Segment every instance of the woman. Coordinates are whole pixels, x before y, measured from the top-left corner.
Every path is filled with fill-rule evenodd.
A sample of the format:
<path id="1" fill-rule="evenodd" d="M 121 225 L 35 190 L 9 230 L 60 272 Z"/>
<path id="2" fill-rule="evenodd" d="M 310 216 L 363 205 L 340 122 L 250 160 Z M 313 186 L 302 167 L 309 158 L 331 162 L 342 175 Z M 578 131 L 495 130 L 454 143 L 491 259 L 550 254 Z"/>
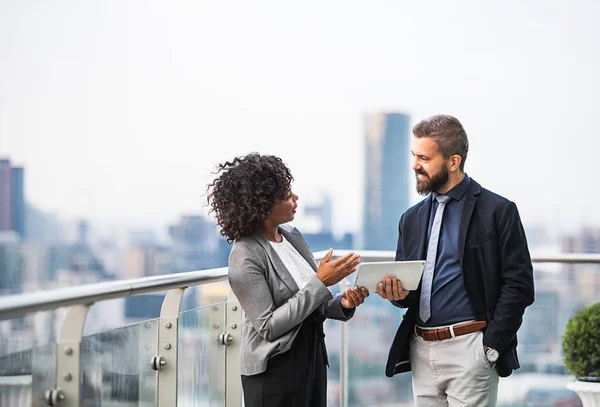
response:
<path id="1" fill-rule="evenodd" d="M 323 331 L 323 322 L 327 317 L 344 321 L 352 317 L 355 309 L 369 294 L 365 288 L 349 288 L 342 294 L 333 297 L 327 287 L 336 284 L 355 270 L 360 261 L 358 254 L 351 253 L 335 261 L 329 261 L 332 254 L 331 248 L 318 267 L 308 245 L 298 230 L 285 224 L 294 219 L 298 197 L 291 190 L 292 174 L 279 157 L 265 155 L 251 154 L 219 165 L 215 181 L 209 185 L 209 201 L 222 233 L 233 246 L 229 258 L 229 282 L 246 315 L 241 348 L 241 369 L 245 406 L 321 407 L 326 405 L 326 368 L 328 364 Z"/>

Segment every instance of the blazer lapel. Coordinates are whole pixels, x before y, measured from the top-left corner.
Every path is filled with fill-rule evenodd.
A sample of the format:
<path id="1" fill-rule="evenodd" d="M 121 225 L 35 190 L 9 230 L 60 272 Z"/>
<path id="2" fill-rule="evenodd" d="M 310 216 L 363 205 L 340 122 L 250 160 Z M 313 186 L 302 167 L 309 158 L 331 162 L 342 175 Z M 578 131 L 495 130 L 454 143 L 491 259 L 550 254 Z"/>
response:
<path id="1" fill-rule="evenodd" d="M 417 254 L 419 259 L 425 259 L 427 251 L 427 233 L 429 224 L 429 220 L 431 211 L 432 199 L 432 195 L 431 194 L 424 205 L 419 208 L 417 213 L 418 219 L 418 228 L 419 234 L 418 239 L 418 245 Z"/>
<path id="2" fill-rule="evenodd" d="M 458 246 L 460 263 L 462 267 L 467 233 L 477 200 L 476 196 L 480 193 L 480 185 L 472 179 L 466 197 L 461 216 L 461 222 L 459 227 Z"/>
<path id="3" fill-rule="evenodd" d="M 288 230 L 284 227 L 280 227 L 279 230 L 282 235 L 286 238 L 299 253 L 308 263 L 312 267 L 315 272 L 317 271 L 317 266 L 313 256 L 304 238 L 300 232 L 295 228 Z"/>
<path id="4" fill-rule="evenodd" d="M 251 236 L 263 247 L 267 254 L 267 256 L 271 262 L 275 271 L 281 279 L 286 285 L 293 294 L 299 291 L 299 289 L 295 281 L 272 246 L 259 229 Z"/>

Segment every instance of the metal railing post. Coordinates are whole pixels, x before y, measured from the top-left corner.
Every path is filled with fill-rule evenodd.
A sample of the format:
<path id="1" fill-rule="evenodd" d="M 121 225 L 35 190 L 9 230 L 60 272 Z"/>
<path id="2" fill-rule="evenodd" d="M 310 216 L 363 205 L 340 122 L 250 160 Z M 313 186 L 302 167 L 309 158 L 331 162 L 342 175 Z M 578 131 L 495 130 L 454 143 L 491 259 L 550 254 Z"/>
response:
<path id="1" fill-rule="evenodd" d="M 210 341 L 208 349 L 210 353 L 208 359 L 208 376 L 209 396 L 211 402 L 215 401 L 219 403 L 224 403 L 226 398 L 226 391 L 225 387 L 226 375 L 226 358 L 227 346 L 230 342 L 229 336 L 226 326 L 226 310 L 227 304 L 224 302 L 210 305 L 209 318 L 209 335 Z"/>
<path id="2" fill-rule="evenodd" d="M 81 344 L 83 329 L 89 308 L 89 305 L 80 304 L 69 307 L 59 334 L 58 340 L 56 344 L 56 371 L 55 388 L 46 390 L 45 398 L 48 405 L 53 406 L 78 407 L 80 404 L 80 396 L 81 376 L 80 372 L 81 358 Z"/>
<path id="3" fill-rule="evenodd" d="M 230 335 L 231 341 L 226 348 L 226 382 L 225 386 L 226 392 L 226 407 L 242 407 L 242 401 L 241 373 L 240 366 L 240 351 L 242 331 L 242 309 L 237 299 L 230 289 L 227 305 L 226 320 L 226 330 Z"/>
<path id="4" fill-rule="evenodd" d="M 172 407 L 177 406 L 178 391 L 178 320 L 181 302 L 185 288 L 176 288 L 168 291 L 163 301 L 160 316 L 158 322 L 158 353 L 152 360 L 152 368 L 157 371 L 157 396 L 156 398 L 158 407 Z"/>
<path id="5" fill-rule="evenodd" d="M 341 325 L 340 338 L 341 342 L 340 351 L 340 407 L 348 407 L 348 360 L 347 337 L 347 323 L 342 323 Z"/>

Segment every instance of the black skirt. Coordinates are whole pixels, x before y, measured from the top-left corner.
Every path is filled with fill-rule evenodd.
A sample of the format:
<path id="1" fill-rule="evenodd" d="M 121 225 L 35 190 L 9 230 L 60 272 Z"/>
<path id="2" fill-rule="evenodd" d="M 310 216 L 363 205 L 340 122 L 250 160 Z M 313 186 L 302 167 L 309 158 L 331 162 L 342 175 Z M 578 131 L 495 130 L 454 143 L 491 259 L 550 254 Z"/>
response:
<path id="1" fill-rule="evenodd" d="M 328 365 L 327 354 L 324 341 L 323 324 L 325 317 L 316 311 L 304 321 L 292 345 L 291 349 L 284 353 L 275 356 L 269 360 L 266 371 L 260 374 L 249 376 L 242 375 L 242 384 L 244 395 L 245 407 L 325 407 L 327 403 L 327 376 L 326 369 Z"/>

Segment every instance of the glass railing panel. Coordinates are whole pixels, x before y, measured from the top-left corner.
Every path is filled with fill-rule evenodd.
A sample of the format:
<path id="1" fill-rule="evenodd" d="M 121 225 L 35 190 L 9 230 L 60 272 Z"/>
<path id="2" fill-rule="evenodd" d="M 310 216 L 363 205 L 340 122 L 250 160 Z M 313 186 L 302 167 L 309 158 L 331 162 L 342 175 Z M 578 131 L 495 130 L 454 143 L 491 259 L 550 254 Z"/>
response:
<path id="1" fill-rule="evenodd" d="M 179 357 L 178 372 L 178 405 L 184 407 L 225 407 L 226 347 L 220 342 L 220 334 L 226 331 L 226 303 L 217 303 L 212 305 L 184 312 L 179 315 L 179 330 L 178 353 Z"/>
<path id="2" fill-rule="evenodd" d="M 0 356 L 0 407 L 30 407 L 32 395 L 32 374 L 31 361 L 32 349 L 27 351 L 17 352 L 8 355 Z"/>
<path id="3" fill-rule="evenodd" d="M 565 370 L 562 352 L 562 340 L 568 320 L 579 310 L 600 301 L 600 265 L 540 264 L 535 266 L 535 280 L 536 294 L 534 304 L 526 309 L 522 325 L 518 334 L 519 343 L 518 351 L 521 368 L 508 377 L 499 381 L 498 407 L 565 405 L 576 407 L 581 406 L 581 402 L 575 393 L 565 387 L 574 378 Z"/>
<path id="4" fill-rule="evenodd" d="M 0 376 L 0 407 L 30 407 L 32 404 L 32 375 L 27 375 L 25 376 Z"/>
<path id="5" fill-rule="evenodd" d="M 341 406 L 342 390 L 341 385 L 342 385 L 340 365 L 342 354 L 342 322 L 327 319 L 325 323 L 325 338 L 329 361 L 330 366 L 327 371 L 327 406 L 332 407 L 337 407 Z"/>
<path id="6" fill-rule="evenodd" d="M 32 355 L 33 349 L 22 351 L 0 356 L 0 376 L 10 376 L 31 375 L 32 371 Z"/>
<path id="7" fill-rule="evenodd" d="M 354 317 L 347 324 L 347 370 L 348 374 L 347 385 L 347 396 L 348 406 L 354 407 L 363 406 L 412 406 L 412 385 L 410 373 L 397 375 L 390 379 L 385 376 L 385 366 L 390 346 L 401 321 L 404 310 L 395 307 L 372 292 L 365 302 L 357 310 Z"/>
<path id="8" fill-rule="evenodd" d="M 156 373 L 151 367 L 151 358 L 158 354 L 158 320 L 150 320 L 141 323 L 85 337 L 82 339 L 80 396 L 82 405 L 88 407 L 112 405 L 119 406 L 154 407 L 156 403 Z"/>
<path id="9" fill-rule="evenodd" d="M 51 343 L 32 349 L 31 357 L 32 377 L 32 406 L 37 407 L 47 406 L 46 396 L 46 392 L 55 388 L 56 378 L 56 343 Z"/>
<path id="10" fill-rule="evenodd" d="M 61 308 L 56 310 L 31 313 L 21 317 L 7 320 L 0 320 L 0 356 L 28 350 L 54 342 L 62 324 L 66 312 L 66 308 Z M 0 296 L 0 303 L 2 298 Z"/>
<path id="11" fill-rule="evenodd" d="M 0 321 L 0 407 L 47 406 L 45 395 L 47 391 L 55 388 L 55 373 L 56 337 L 64 318 L 64 308 L 58 310 L 34 313 L 18 318 Z"/>

